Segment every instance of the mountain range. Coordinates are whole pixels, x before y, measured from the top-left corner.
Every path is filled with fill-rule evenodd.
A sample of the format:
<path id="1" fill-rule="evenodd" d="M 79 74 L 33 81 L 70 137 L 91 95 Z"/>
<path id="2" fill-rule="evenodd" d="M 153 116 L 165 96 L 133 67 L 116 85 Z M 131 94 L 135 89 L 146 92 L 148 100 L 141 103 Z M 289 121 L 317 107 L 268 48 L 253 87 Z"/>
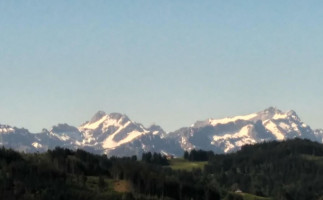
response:
<path id="1" fill-rule="evenodd" d="M 135 155 L 139 156 L 144 152 L 156 152 L 178 156 L 182 156 L 184 151 L 188 151 L 195 149 L 211 150 L 217 153 L 229 153 L 239 150 L 243 145 L 275 140 L 284 140 L 299 137 L 323 143 L 323 129 L 314 130 L 303 122 L 294 111 L 283 112 L 276 108 L 270 107 L 262 111 L 242 116 L 237 116 L 220 119 L 209 119 L 202 121 L 198 121 L 188 127 L 184 127 L 172 132 L 166 133 L 160 126 L 154 125 L 147 128 L 141 124 L 133 121 L 123 114 L 117 113 L 106 114 L 102 111 L 97 112 L 90 120 L 77 127 L 71 126 L 67 124 L 59 124 L 52 127 L 51 130 L 44 129 L 39 133 L 31 133 L 26 129 L 0 124 L 0 144 L 6 147 L 25 152 L 43 152 L 58 146 L 66 148 L 75 149 L 79 148 L 90 152 L 112 156 L 128 156 Z"/>

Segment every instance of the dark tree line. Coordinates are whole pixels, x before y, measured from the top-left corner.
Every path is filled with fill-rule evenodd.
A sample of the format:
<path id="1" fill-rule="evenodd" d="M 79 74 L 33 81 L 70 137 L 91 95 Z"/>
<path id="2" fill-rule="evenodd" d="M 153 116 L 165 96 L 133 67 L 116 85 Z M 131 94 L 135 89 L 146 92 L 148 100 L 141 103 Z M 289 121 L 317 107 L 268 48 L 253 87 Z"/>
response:
<path id="1" fill-rule="evenodd" d="M 82 150 L 73 151 L 68 149 L 60 148 L 56 148 L 45 153 L 25 154 L 19 153 L 9 149 L 0 148 L 0 197 L 7 200 L 16 199 L 57 199 L 61 200 L 68 199 L 157 199 L 201 199 L 205 200 L 210 199 L 219 199 L 220 195 L 217 187 L 211 184 L 206 187 L 202 184 L 202 171 L 200 170 L 190 172 L 182 171 L 174 171 L 167 167 L 169 164 L 165 156 L 155 153 L 143 153 L 142 160 L 138 161 L 136 157 L 113 157 L 109 158 L 104 155 L 95 155 Z M 105 180 L 125 180 L 131 182 L 132 188 L 127 195 L 121 194 L 111 191 L 106 191 L 110 184 Z M 95 192 L 89 186 L 89 180 L 95 180 L 98 188 Z"/>
<path id="2" fill-rule="evenodd" d="M 0 199 L 52 200 L 77 199 L 81 200 L 90 199 L 140 199 L 195 200 L 242 199 L 241 195 L 234 192 L 239 190 L 256 195 L 281 200 L 323 199 L 323 145 L 306 140 L 296 139 L 282 142 L 270 142 L 242 147 L 240 152 L 223 155 L 215 155 L 211 152 L 198 150 L 193 150 L 185 153 L 185 158 L 192 161 L 208 161 L 204 169 L 193 169 L 192 171 L 172 170 L 165 156 L 155 153 L 144 153 L 141 160 L 137 160 L 137 157 L 108 157 L 104 155 L 95 155 L 82 150 L 73 151 L 68 149 L 59 148 L 43 153 L 27 154 L 19 153 L 9 149 L 0 148 Z M 132 185 L 127 193 L 118 193 L 113 190 L 113 181 L 124 180 Z"/>
<path id="3" fill-rule="evenodd" d="M 198 150 L 193 149 L 193 150 L 189 152 L 187 151 L 184 152 L 184 159 L 191 161 L 207 161 L 211 159 L 213 156 L 214 158 L 214 152 L 210 151 Z"/>
<path id="4" fill-rule="evenodd" d="M 163 166 L 169 165 L 169 163 L 166 156 L 159 153 L 153 152 L 155 153 L 148 152 L 147 153 L 143 153 L 142 156 L 142 161 L 145 161 L 143 162 L 159 165 L 165 165 Z"/>

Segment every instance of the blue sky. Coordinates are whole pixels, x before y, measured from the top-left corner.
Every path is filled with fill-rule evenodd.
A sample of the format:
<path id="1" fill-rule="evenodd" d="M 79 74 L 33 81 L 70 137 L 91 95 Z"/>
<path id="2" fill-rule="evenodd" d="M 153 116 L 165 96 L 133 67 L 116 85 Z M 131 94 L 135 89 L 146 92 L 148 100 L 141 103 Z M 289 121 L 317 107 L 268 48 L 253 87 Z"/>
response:
<path id="1" fill-rule="evenodd" d="M 0 0 L 0 123 L 24 127 L 36 132 L 62 122 L 77 126 L 90 119 L 95 112 L 100 110 L 125 113 L 133 120 L 140 122 L 147 126 L 155 123 L 170 131 L 210 117 L 217 118 L 245 114 L 262 110 L 270 106 L 275 106 L 285 111 L 292 109 L 298 113 L 302 120 L 314 128 L 323 128 L 323 66 L 323 1 L 317 1 L 179 1 L 10 1 Z"/>

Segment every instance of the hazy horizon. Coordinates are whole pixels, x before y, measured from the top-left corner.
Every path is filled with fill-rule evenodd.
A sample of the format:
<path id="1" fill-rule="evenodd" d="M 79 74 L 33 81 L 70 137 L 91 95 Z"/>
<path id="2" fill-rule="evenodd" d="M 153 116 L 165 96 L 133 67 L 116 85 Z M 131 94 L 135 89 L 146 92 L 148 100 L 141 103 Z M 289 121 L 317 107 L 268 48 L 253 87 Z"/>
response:
<path id="1" fill-rule="evenodd" d="M 2 93 L 0 100 L 0 124 L 7 124 L 28 129 L 32 132 L 38 132 L 43 128 L 48 128 L 59 123 L 66 123 L 77 126 L 88 120 L 99 110 L 124 113 L 133 120 L 147 126 L 154 123 L 169 131 L 192 124 L 197 120 L 242 115 L 260 111 L 273 106 L 283 111 L 295 110 L 302 120 L 313 128 L 323 128 L 323 86 L 322 82 L 323 66 L 323 14 L 321 1 L 245 1 L 241 2 L 231 1 L 163 1 L 157 2 L 135 1 L 58 1 L 52 2 L 30 1 L 0 1 L 0 89 Z"/>

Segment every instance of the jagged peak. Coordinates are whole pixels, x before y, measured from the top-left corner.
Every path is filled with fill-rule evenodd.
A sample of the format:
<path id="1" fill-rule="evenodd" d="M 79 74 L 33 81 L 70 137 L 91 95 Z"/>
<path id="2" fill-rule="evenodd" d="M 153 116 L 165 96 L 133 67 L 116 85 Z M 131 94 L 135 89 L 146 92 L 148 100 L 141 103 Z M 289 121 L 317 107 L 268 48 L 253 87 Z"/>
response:
<path id="1" fill-rule="evenodd" d="M 107 115 L 106 114 L 104 111 L 99 111 L 91 118 L 90 123 L 93 123 L 99 120 L 103 117 Z"/>
<path id="2" fill-rule="evenodd" d="M 166 133 L 162 128 L 161 126 L 155 124 L 151 124 L 153 125 L 149 126 L 148 130 L 149 130 L 154 133 L 158 133 L 156 132 L 161 133 L 163 134 Z"/>
<path id="3" fill-rule="evenodd" d="M 290 110 L 286 112 L 288 113 L 286 114 L 291 115 L 297 115 L 295 111 L 294 110 Z"/>
<path id="4" fill-rule="evenodd" d="M 257 113 L 258 117 L 257 115 L 256 120 L 260 120 L 264 121 L 269 120 L 275 120 L 288 118 L 288 114 L 282 111 L 276 107 L 270 107 L 266 109 Z"/>
<path id="5" fill-rule="evenodd" d="M 210 118 L 209 119 L 201 121 L 197 121 L 190 126 L 196 128 L 207 126 L 211 124 L 214 119 Z"/>
<path id="6" fill-rule="evenodd" d="M 269 120 L 274 120 L 288 118 L 292 118 L 295 120 L 301 121 L 300 120 L 295 111 L 291 110 L 292 111 L 284 112 L 282 111 L 276 107 L 271 106 L 261 111 L 254 113 L 238 116 L 227 117 L 219 119 L 216 119 L 210 118 L 206 120 L 202 121 L 197 121 L 193 124 L 190 126 L 196 128 L 212 125 L 210 126 L 215 126 L 219 124 L 226 124 L 231 122 L 235 122 L 239 120 L 250 121 L 255 121 L 253 122 L 260 120 L 264 121 Z"/>
<path id="7" fill-rule="evenodd" d="M 67 132 L 76 132 L 79 130 L 76 127 L 68 125 L 67 123 L 62 123 L 64 124 L 60 124 L 53 126 L 50 132 L 60 133 Z"/>
<path id="8" fill-rule="evenodd" d="M 44 128 L 41 130 L 41 133 L 49 133 L 50 131 L 48 129 Z"/>
<path id="9" fill-rule="evenodd" d="M 101 127 L 101 128 L 105 129 L 110 126 L 122 126 L 126 124 L 127 123 L 133 123 L 137 124 L 129 119 L 127 115 L 115 112 L 108 114 L 102 111 L 98 111 L 92 118 L 91 120 L 84 123 L 79 127 L 78 126 L 78 130 L 82 132 L 85 129 L 93 129 L 93 130 Z"/>
<path id="10" fill-rule="evenodd" d="M 153 124 L 149 126 L 149 129 L 162 129 L 162 127 L 158 125 L 154 124 Z"/>
<path id="11" fill-rule="evenodd" d="M 269 107 L 263 111 L 263 113 L 278 114 L 284 113 L 282 111 L 276 107 L 270 106 L 272 107 Z"/>
<path id="12" fill-rule="evenodd" d="M 120 120 L 122 118 L 128 120 L 130 120 L 128 116 L 127 115 L 115 112 L 112 112 L 114 113 L 110 113 L 109 116 L 108 114 L 109 118 L 117 120 Z"/>
<path id="13" fill-rule="evenodd" d="M 295 111 L 291 110 L 292 111 L 287 112 L 287 115 L 292 118 L 298 121 L 301 121 L 300 117 L 299 117 Z"/>
<path id="14" fill-rule="evenodd" d="M 263 114 L 262 118 L 263 117 L 267 117 L 269 119 L 275 119 L 273 120 L 280 119 L 292 119 L 297 121 L 301 121 L 300 119 L 294 110 L 290 110 L 286 112 L 284 112 L 276 108 L 272 107 L 269 108 L 260 113 L 260 115 Z"/>

